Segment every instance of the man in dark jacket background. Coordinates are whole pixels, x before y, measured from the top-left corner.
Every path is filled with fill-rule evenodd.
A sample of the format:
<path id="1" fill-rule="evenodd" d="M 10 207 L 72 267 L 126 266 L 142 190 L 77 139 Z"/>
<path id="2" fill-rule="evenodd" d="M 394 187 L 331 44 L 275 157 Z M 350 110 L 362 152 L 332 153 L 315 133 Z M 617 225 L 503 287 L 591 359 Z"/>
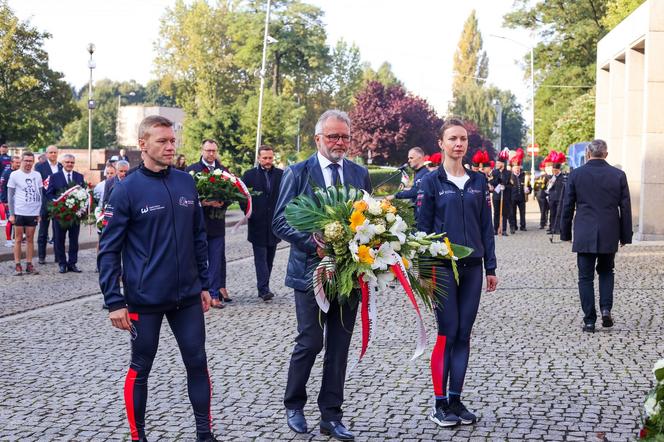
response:
<path id="1" fill-rule="evenodd" d="M 303 409 L 307 401 L 306 385 L 317 355 L 324 347 L 324 336 L 322 324 L 326 323 L 327 335 L 321 388 L 318 398 L 318 404 L 321 414 L 320 431 L 340 440 L 354 440 L 354 435 L 342 424 L 344 391 L 348 352 L 358 308 L 347 303 L 342 306 L 336 300 L 332 302 L 327 313 L 323 313 L 316 303 L 311 286 L 313 270 L 325 253 L 324 249 L 318 247 L 311 234 L 297 231 L 287 223 L 284 212 L 286 207 L 293 198 L 304 193 L 313 195 L 312 185 L 321 188 L 332 186 L 350 186 L 371 192 L 371 184 L 367 169 L 344 158 L 351 141 L 351 121 L 346 113 L 338 110 L 328 110 L 321 115 L 315 127 L 316 154 L 304 161 L 291 166 L 284 171 L 273 222 L 273 230 L 277 236 L 291 244 L 290 254 L 287 268 L 286 285 L 294 289 L 298 333 L 290 363 L 284 400 L 288 425 L 295 433 L 308 433 L 308 428 Z"/>
<path id="2" fill-rule="evenodd" d="M 408 165 L 414 170 L 413 184 L 411 188 L 399 192 L 392 196 L 387 197 L 388 200 L 393 198 L 402 199 L 409 199 L 413 203 L 415 214 L 415 219 L 417 219 L 418 209 L 417 204 L 417 199 L 421 181 L 422 179 L 429 171 L 424 163 L 425 161 L 425 154 L 423 149 L 419 147 L 412 147 L 408 153 Z"/>
<path id="3" fill-rule="evenodd" d="M 222 201 L 201 200 L 205 220 L 208 248 L 208 260 L 209 266 L 208 271 L 210 279 L 209 286 L 212 299 L 211 307 L 220 309 L 224 307 L 222 301 L 231 302 L 232 300 L 228 295 L 226 288 L 225 228 L 226 202 Z M 216 140 L 210 139 L 204 139 L 201 145 L 201 156 L 198 162 L 192 164 L 186 168 L 186 172 L 193 172 L 214 173 L 215 170 L 226 171 L 229 170 L 218 161 L 218 144 Z"/>
<path id="4" fill-rule="evenodd" d="M 59 273 L 65 273 L 69 271 L 81 274 L 81 270 L 77 267 L 77 262 L 79 245 L 80 223 L 76 222 L 65 228 L 60 225 L 58 221 L 53 220 L 54 242 L 54 253 L 59 266 Z M 63 169 L 51 175 L 48 185 L 45 191 L 45 197 L 49 202 L 54 200 L 71 187 L 78 185 L 82 188 L 87 191 L 83 175 L 73 170 L 75 165 L 75 156 L 71 154 L 64 154 L 62 158 Z M 68 236 L 69 242 L 69 248 L 67 255 L 65 251 L 65 236 Z"/>
<path id="5" fill-rule="evenodd" d="M 629 190 L 626 176 L 624 172 L 610 165 L 605 161 L 608 151 L 606 143 L 599 139 L 591 142 L 586 149 L 586 164 L 572 171 L 568 180 L 562 211 L 560 239 L 564 241 L 572 240 L 572 221 L 574 217 L 574 231 L 572 251 L 577 253 L 579 280 L 578 284 L 584 318 L 583 331 L 594 332 L 597 318 L 594 295 L 594 283 L 595 265 L 599 278 L 600 309 L 603 327 L 611 327 L 613 323 L 611 312 L 613 304 L 614 274 L 614 260 L 619 244 L 623 246 L 632 242 L 632 216 Z"/>
<path id="6" fill-rule="evenodd" d="M 259 165 L 245 172 L 242 179 L 246 186 L 260 194 L 252 196 L 252 214 L 248 222 L 248 241 L 252 243 L 257 282 L 258 296 L 265 301 L 272 299 L 275 295 L 271 292 L 269 284 L 277 245 L 280 239 L 275 236 L 272 230 L 272 222 L 282 177 L 284 171 L 273 166 L 274 158 L 274 151 L 271 145 L 261 145 L 258 152 L 258 161 Z M 245 209 L 245 204 L 240 205 Z"/>
<path id="7" fill-rule="evenodd" d="M 38 234 L 38 258 L 39 264 L 45 264 L 47 244 L 48 240 L 48 231 L 50 220 L 47 208 L 47 200 L 44 196 L 45 191 L 48 187 L 50 176 L 55 173 L 62 170 L 63 166 L 58 160 L 58 149 L 56 145 L 51 145 L 46 148 L 47 161 L 36 164 L 34 169 L 41 174 L 42 180 L 44 186 L 42 190 L 42 206 Z"/>

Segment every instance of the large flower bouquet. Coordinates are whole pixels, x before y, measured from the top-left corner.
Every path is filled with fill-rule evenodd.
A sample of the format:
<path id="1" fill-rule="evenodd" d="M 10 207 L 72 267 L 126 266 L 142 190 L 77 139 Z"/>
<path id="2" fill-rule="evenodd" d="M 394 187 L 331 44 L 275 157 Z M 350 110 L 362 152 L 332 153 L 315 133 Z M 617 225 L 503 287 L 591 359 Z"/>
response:
<path id="1" fill-rule="evenodd" d="M 640 439 L 655 441 L 660 442 L 664 441 L 664 359 L 660 359 L 654 366 L 653 373 L 655 377 L 656 385 L 654 389 L 647 396 L 644 406 L 645 416 L 643 420 L 643 425 L 639 435 Z"/>
<path id="2" fill-rule="evenodd" d="M 242 180 L 229 172 L 220 169 L 216 169 L 211 172 L 201 172 L 189 171 L 195 182 L 197 191 L 201 200 L 216 201 L 222 201 L 227 204 L 234 202 L 246 202 L 245 218 L 238 225 L 250 217 L 252 209 L 251 198 L 251 193 Z M 226 207 L 221 208 L 213 208 L 210 212 L 210 217 L 214 219 L 222 219 L 225 217 Z"/>
<path id="3" fill-rule="evenodd" d="M 87 186 L 83 187 L 79 185 L 75 185 L 64 192 L 58 197 L 48 204 L 48 209 L 50 217 L 58 222 L 62 228 L 67 228 L 75 224 L 88 221 L 89 217 L 89 213 L 92 209 L 93 200 L 90 192 Z"/>
<path id="4" fill-rule="evenodd" d="M 377 317 L 375 297 L 389 286 L 398 283 L 404 290 L 415 310 L 419 336 L 413 359 L 422 354 L 426 345 L 426 334 L 417 301 L 418 297 L 428 309 L 433 306 L 436 292 L 442 289 L 433 282 L 433 267 L 442 260 L 450 261 L 456 278 L 458 279 L 455 260 L 471 255 L 472 249 L 451 243 L 443 234 L 426 234 L 415 229 L 413 211 L 410 202 L 378 200 L 361 190 L 330 187 L 326 189 L 314 189 L 313 197 L 303 194 L 293 199 L 285 209 L 286 221 L 294 228 L 302 232 L 311 232 L 318 245 L 325 249 L 326 255 L 317 265 L 313 273 L 312 285 L 317 303 L 323 312 L 328 312 L 330 302 L 355 303 L 361 300 L 362 340 L 360 360 L 366 351 L 375 326 Z"/>

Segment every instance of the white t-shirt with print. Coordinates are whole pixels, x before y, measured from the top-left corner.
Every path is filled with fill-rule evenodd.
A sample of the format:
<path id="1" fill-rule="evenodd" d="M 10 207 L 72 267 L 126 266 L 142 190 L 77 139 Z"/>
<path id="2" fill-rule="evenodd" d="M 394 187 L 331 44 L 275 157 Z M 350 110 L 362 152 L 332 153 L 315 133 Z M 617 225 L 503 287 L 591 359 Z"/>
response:
<path id="1" fill-rule="evenodd" d="M 11 172 L 7 187 L 15 189 L 14 200 L 14 209 L 15 215 L 28 216 L 39 216 L 42 203 L 42 194 L 41 189 L 43 186 L 41 174 L 33 170 L 27 174 L 20 169 Z"/>

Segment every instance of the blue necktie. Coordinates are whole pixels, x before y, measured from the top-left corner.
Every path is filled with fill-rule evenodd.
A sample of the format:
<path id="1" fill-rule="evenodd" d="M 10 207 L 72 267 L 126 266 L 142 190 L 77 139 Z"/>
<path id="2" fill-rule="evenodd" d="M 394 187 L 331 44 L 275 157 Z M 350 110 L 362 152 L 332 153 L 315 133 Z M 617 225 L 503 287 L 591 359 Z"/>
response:
<path id="1" fill-rule="evenodd" d="M 340 177 L 339 172 L 340 165 L 336 163 L 332 163 L 327 166 L 330 170 L 332 175 L 332 184 L 333 186 L 337 186 L 341 185 Z"/>

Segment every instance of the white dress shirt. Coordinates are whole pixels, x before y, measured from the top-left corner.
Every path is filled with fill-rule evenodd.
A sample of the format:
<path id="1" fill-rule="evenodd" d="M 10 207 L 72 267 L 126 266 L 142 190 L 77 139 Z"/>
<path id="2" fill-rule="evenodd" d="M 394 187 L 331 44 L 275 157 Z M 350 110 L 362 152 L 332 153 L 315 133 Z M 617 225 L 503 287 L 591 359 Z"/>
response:
<path id="1" fill-rule="evenodd" d="M 328 187 L 333 186 L 332 172 L 328 166 L 333 163 L 319 152 L 317 152 L 317 156 L 322 172 L 325 182 L 325 186 Z M 340 166 L 338 170 L 340 181 L 342 185 L 344 184 L 343 167 L 343 159 L 337 163 Z"/>

